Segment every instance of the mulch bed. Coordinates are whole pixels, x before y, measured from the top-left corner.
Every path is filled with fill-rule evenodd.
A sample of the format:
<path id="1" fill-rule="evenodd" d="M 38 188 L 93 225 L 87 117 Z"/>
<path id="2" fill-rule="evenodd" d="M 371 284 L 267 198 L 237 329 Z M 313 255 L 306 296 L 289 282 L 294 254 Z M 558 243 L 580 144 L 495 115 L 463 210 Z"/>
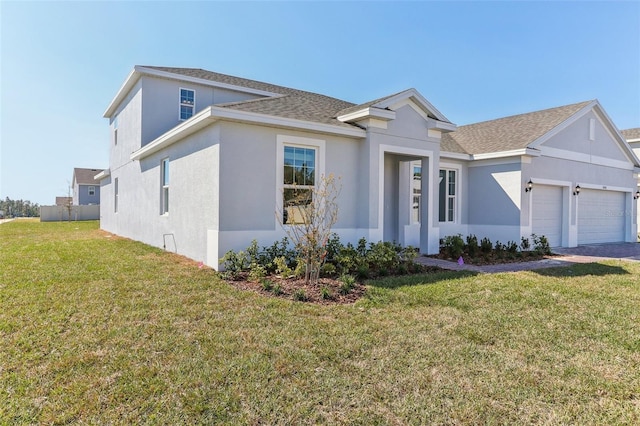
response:
<path id="1" fill-rule="evenodd" d="M 276 297 L 303 302 L 326 305 L 345 304 L 351 304 L 362 298 L 366 291 L 366 285 L 356 282 L 348 294 L 341 294 L 340 291 L 341 282 L 336 279 L 326 278 L 320 278 L 317 285 L 306 284 L 304 279 L 291 278 L 287 279 L 277 276 L 270 276 L 266 277 L 274 286 L 279 285 L 281 293 L 277 294 L 272 290 L 265 290 L 262 283 L 248 280 L 248 273 L 242 273 L 235 279 L 226 281 L 231 285 L 241 290 L 245 290 L 253 291 L 266 296 L 272 297 Z M 298 289 L 303 289 L 306 299 L 304 300 L 298 300 L 293 296 Z M 323 287 L 327 287 L 330 292 L 330 298 L 324 300 L 321 295 L 321 291 Z"/>

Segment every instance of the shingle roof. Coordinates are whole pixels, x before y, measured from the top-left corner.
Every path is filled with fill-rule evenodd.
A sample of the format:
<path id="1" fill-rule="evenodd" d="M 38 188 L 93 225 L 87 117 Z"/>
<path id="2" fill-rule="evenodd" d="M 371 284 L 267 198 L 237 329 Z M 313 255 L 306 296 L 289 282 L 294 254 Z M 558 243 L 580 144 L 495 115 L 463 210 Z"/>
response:
<path id="1" fill-rule="evenodd" d="M 55 205 L 58 206 L 67 206 L 71 204 L 72 204 L 73 197 L 61 196 L 57 196 L 55 199 Z"/>
<path id="2" fill-rule="evenodd" d="M 633 140 L 640 139 L 640 128 L 632 128 L 630 129 L 621 130 L 621 132 L 622 136 L 629 141 L 629 140 Z"/>
<path id="3" fill-rule="evenodd" d="M 76 168 L 75 168 L 74 169 L 75 182 L 79 184 L 86 185 L 99 185 L 101 181 L 93 179 L 95 178 L 93 177 L 104 170 L 101 169 Z"/>
<path id="4" fill-rule="evenodd" d="M 377 99 L 364 103 L 356 105 L 353 105 L 337 112 L 336 115 L 337 116 L 345 115 L 354 112 L 370 107 L 376 104 L 391 98 L 399 94 L 405 92 L 403 91 L 397 93 Z"/>
<path id="5" fill-rule="evenodd" d="M 579 103 L 517 115 L 502 118 L 458 127 L 455 132 L 443 134 L 441 147 L 443 151 L 456 152 L 471 154 L 476 154 L 507 151 L 526 148 L 530 144 L 560 124 L 592 101 L 587 101 Z"/>
<path id="6" fill-rule="evenodd" d="M 280 96 L 234 103 L 222 104 L 215 106 L 237 110 L 321 123 L 353 128 L 350 124 L 341 122 L 335 118 L 338 111 L 351 107 L 353 103 L 314 93 L 261 82 L 213 72 L 201 69 L 143 66 L 147 68 L 227 84 L 280 94 Z"/>

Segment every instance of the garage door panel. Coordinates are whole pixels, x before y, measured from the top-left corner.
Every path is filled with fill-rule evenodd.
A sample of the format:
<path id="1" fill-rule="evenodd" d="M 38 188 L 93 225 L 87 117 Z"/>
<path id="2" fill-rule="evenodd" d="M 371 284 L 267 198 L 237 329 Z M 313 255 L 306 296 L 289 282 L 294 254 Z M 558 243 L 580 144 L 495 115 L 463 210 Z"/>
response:
<path id="1" fill-rule="evenodd" d="M 532 227 L 533 233 L 539 236 L 545 235 L 551 247 L 557 247 L 562 245 L 562 187 L 543 185 L 536 185 L 532 193 L 533 202 L 532 223 Z"/>
<path id="2" fill-rule="evenodd" d="M 620 242 L 625 240 L 625 193 L 621 192 L 613 191 L 583 189 L 579 195 L 578 216 L 578 244 L 606 243 L 607 242 Z"/>

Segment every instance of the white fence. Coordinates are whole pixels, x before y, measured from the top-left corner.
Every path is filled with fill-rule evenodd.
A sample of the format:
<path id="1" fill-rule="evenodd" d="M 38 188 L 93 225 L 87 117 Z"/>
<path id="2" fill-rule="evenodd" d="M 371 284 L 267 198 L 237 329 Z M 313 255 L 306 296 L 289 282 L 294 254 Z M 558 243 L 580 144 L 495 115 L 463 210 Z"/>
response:
<path id="1" fill-rule="evenodd" d="M 100 205 L 73 205 L 71 206 L 41 206 L 40 211 L 40 222 L 61 221 L 73 221 L 96 220 L 100 218 Z"/>

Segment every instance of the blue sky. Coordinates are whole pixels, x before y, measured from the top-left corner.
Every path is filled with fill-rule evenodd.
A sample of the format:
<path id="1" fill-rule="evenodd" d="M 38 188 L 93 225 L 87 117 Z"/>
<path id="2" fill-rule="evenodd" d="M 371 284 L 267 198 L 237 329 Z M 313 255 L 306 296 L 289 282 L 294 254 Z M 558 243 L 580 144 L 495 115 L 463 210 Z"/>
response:
<path id="1" fill-rule="evenodd" d="M 597 98 L 619 128 L 640 127 L 640 2 L 184 2 L 13 2 L 0 0 L 0 197 L 21 198 L 45 205 L 54 203 L 56 196 L 66 195 L 74 167 L 108 168 L 108 121 L 101 116 L 134 65 L 194 67 L 311 91 L 359 103 L 414 87 L 453 122 L 460 125 Z"/>

